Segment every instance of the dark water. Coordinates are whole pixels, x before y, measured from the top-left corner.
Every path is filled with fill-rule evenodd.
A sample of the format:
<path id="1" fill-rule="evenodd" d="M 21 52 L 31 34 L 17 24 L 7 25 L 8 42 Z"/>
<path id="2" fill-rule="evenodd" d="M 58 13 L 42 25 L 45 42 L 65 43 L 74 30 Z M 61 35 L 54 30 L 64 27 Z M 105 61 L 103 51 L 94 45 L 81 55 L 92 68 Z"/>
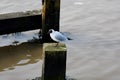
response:
<path id="1" fill-rule="evenodd" d="M 67 56 L 67 69 L 66 73 L 68 77 L 79 80 L 119 80 L 120 78 L 120 48 L 120 1 L 118 0 L 61 0 L 61 4 L 60 25 L 60 30 L 63 32 L 69 32 L 73 35 L 71 37 L 75 39 L 71 41 L 66 43 L 68 51 Z M 10 47 L 11 46 L 4 51 L 0 51 L 2 52 L 9 53 L 9 54 L 0 54 L 2 56 L 3 56 L 0 61 L 1 61 L 1 65 L 5 66 L 4 67 L 0 66 L 0 71 L 1 69 L 0 75 L 0 79 L 5 80 L 22 80 L 31 79 L 38 76 L 41 76 L 41 69 L 42 63 L 41 58 L 38 59 L 38 56 L 34 56 L 35 54 L 38 55 L 40 54 L 36 52 L 36 48 L 35 46 L 30 48 L 31 47 L 26 46 L 24 51 L 21 46 L 21 48 L 17 49 L 18 46 L 13 48 L 12 46 L 12 50 L 10 54 L 8 51 Z M 36 0 L 30 0 L 29 2 L 25 0 L 11 0 L 13 1 L 5 0 L 1 0 L 0 11 L 2 13 L 6 12 L 10 12 L 20 10 L 20 11 L 24 10 L 35 9 L 40 9 L 41 4 L 39 3 L 42 1 Z M 9 59 L 9 55 L 13 55 L 13 60 L 15 56 L 16 57 L 16 61 L 12 61 L 11 62 L 12 58 Z M 8 40 L 3 43 L 4 39 L 0 38 L 0 42 L 4 44 L 10 41 Z M 36 58 L 31 58 L 28 54 L 31 54 Z M 30 53 L 29 52 L 26 48 L 30 49 L 31 51 Z M 6 55 L 8 59 L 4 58 Z M 17 51 L 17 54 L 14 52 L 13 51 Z M 35 62 L 33 63 L 28 63 L 30 62 Z M 14 38 L 10 38 L 11 40 Z M 31 53 L 32 52 L 33 49 L 33 53 Z M 24 54 L 21 53 L 24 52 Z M 36 61 L 37 58 L 38 60 Z"/>
<path id="2" fill-rule="evenodd" d="M 40 64 L 42 57 L 42 44 L 34 42 L 26 42 L 24 43 L 23 43 L 19 45 L 12 45 L 8 46 L 0 47 L 0 75 L 2 80 L 9 80 L 9 78 L 15 79 L 15 76 L 19 79 L 16 80 L 24 80 L 28 78 L 30 77 L 28 76 L 32 76 L 33 72 L 34 73 L 33 77 L 38 76 L 40 76 L 41 71 L 40 73 L 40 71 L 36 71 L 33 67 L 37 67 L 36 69 L 39 70 L 37 69 L 41 69 L 41 62 Z M 31 69 L 32 68 L 35 70 L 31 71 Z M 25 76 L 21 74 L 25 74 L 27 76 Z M 13 78 L 13 75 L 12 74 L 15 74 Z M 18 77 L 22 77 L 22 79 L 20 78 Z M 24 70 L 25 72 L 22 71 Z M 5 77 L 6 75 L 6 79 Z M 2 76 L 3 75 L 5 76 Z"/>
<path id="3" fill-rule="evenodd" d="M 0 66 L 0 71 L 10 70 L 15 69 L 15 66 L 23 66 L 29 64 L 33 64 L 37 62 L 41 59 L 42 51 L 42 46 L 41 44 L 33 43 L 22 43 L 21 45 L 15 46 L 11 46 L 1 47 L 0 50 L 0 64 L 1 68 Z"/>

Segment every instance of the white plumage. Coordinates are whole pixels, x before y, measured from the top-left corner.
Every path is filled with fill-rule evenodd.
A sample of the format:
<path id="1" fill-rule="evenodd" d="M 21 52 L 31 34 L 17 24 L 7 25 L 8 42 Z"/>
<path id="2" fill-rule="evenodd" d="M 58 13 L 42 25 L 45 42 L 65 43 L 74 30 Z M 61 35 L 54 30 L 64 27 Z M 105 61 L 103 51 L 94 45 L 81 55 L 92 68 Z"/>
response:
<path id="1" fill-rule="evenodd" d="M 52 39 L 57 42 L 62 42 L 68 40 L 68 38 L 64 35 L 59 32 L 52 29 L 49 30 L 49 31 L 51 39 Z"/>

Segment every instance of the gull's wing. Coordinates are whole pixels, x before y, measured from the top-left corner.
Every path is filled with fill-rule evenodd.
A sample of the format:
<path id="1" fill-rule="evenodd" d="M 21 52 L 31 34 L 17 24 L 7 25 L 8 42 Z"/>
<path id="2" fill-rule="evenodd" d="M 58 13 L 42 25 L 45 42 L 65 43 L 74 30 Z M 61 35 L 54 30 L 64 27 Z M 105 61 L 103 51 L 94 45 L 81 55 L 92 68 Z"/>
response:
<path id="1" fill-rule="evenodd" d="M 60 41 L 64 41 L 67 40 L 67 37 L 59 32 L 57 30 L 55 33 L 55 38 Z"/>

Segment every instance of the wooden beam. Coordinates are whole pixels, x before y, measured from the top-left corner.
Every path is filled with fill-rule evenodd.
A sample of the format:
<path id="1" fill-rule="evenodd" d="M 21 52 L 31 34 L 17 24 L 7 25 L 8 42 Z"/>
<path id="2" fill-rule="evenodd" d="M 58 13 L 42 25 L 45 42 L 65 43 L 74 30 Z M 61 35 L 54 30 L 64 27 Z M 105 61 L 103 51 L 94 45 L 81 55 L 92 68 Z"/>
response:
<path id="1" fill-rule="evenodd" d="M 37 10 L 32 10 L 34 11 L 19 12 L 14 13 L 0 14 L 0 35 L 5 34 L 7 34 L 17 32 L 26 31 L 30 30 L 39 29 L 42 27 L 42 19 L 41 12 Z"/>
<path id="2" fill-rule="evenodd" d="M 49 29 L 53 29 L 59 31 L 59 26 L 60 12 L 60 0 L 43 0 L 44 4 L 43 2 L 42 15 L 42 34 L 43 42 L 50 42 L 51 41 L 49 35 L 47 33 Z"/>
<path id="3" fill-rule="evenodd" d="M 44 5 L 44 0 L 42 0 L 42 5 Z"/>
<path id="4" fill-rule="evenodd" d="M 67 52 L 65 44 L 59 44 L 56 48 L 55 44 L 56 46 L 56 43 L 45 43 L 43 46 L 43 52 L 44 60 L 42 72 L 42 80 L 65 80 L 66 72 L 66 57 L 67 53 L 66 55 Z"/>

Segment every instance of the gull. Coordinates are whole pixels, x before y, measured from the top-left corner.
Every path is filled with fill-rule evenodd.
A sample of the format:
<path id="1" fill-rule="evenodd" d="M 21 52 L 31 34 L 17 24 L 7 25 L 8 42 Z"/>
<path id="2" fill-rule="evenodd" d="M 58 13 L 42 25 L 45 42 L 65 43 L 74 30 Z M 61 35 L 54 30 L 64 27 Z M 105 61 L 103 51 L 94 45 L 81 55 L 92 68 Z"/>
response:
<path id="1" fill-rule="evenodd" d="M 72 40 L 61 33 L 52 29 L 51 28 L 48 32 L 50 35 L 51 39 L 57 42 L 56 46 L 57 46 L 59 42 L 63 42 L 68 40 Z"/>

